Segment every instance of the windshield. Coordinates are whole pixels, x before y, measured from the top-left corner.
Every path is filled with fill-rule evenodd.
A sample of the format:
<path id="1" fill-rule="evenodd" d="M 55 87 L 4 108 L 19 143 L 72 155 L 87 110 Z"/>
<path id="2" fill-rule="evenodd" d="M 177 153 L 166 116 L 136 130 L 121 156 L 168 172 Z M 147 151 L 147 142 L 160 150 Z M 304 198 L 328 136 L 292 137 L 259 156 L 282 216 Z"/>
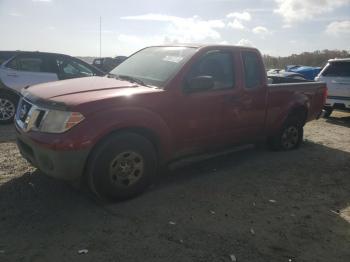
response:
<path id="1" fill-rule="evenodd" d="M 196 51 L 196 48 L 186 47 L 149 47 L 138 52 L 126 60 L 109 73 L 119 76 L 127 76 L 141 80 L 146 84 L 159 87 L 163 87 L 166 82 L 184 65 Z"/>

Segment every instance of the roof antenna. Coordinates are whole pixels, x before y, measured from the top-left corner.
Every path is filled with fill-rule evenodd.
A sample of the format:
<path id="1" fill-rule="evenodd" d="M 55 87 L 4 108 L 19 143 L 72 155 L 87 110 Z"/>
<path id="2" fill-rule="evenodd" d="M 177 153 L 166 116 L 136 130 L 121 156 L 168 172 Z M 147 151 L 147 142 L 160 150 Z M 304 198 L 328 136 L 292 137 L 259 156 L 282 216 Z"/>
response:
<path id="1" fill-rule="evenodd" d="M 99 34 L 100 38 L 100 49 L 99 53 L 100 59 L 101 57 L 102 44 L 101 33 L 102 23 L 102 19 L 101 15 L 99 20 L 100 24 L 100 28 L 99 32 L 100 36 Z"/>

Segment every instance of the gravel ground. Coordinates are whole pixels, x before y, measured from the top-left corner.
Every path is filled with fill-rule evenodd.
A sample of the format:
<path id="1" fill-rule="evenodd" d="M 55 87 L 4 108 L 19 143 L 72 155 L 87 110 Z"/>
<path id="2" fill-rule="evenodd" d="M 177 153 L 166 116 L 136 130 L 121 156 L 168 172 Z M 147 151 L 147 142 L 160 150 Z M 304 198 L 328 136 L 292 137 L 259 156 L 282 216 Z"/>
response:
<path id="1" fill-rule="evenodd" d="M 177 261 L 231 261 L 232 253 L 239 261 L 346 261 L 350 260 L 350 114 L 336 112 L 332 118 L 310 122 L 305 128 L 305 141 L 301 149 L 290 152 L 272 152 L 262 149 L 250 149 L 191 164 L 165 173 L 157 184 L 140 197 L 116 204 L 103 204 L 93 199 L 87 194 L 41 174 L 26 163 L 20 156 L 14 143 L 14 131 L 12 126 L 0 126 L 0 261 Z M 77 254 L 80 249 L 88 249 L 88 254 Z"/>

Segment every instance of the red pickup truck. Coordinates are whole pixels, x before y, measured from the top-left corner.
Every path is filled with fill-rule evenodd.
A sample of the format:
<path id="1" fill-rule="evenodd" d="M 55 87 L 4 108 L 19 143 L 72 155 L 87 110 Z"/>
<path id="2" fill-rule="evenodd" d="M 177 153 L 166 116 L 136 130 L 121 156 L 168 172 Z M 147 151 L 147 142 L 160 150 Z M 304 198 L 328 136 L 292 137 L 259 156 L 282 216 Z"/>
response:
<path id="1" fill-rule="evenodd" d="M 17 140 L 20 151 L 24 157 L 43 172 L 54 177 L 71 180 L 84 177 L 93 192 L 100 196 L 112 199 L 123 199 L 131 197 L 143 191 L 149 185 L 156 174 L 159 167 L 181 157 L 226 148 L 230 146 L 267 141 L 270 146 L 276 149 L 287 150 L 298 148 L 303 138 L 303 127 L 305 123 L 320 116 L 327 94 L 326 84 L 318 82 L 268 85 L 265 71 L 261 56 L 258 49 L 232 46 L 194 46 L 164 46 L 148 47 L 137 52 L 116 68 L 107 77 L 91 77 L 36 85 L 23 90 L 16 117 Z"/>

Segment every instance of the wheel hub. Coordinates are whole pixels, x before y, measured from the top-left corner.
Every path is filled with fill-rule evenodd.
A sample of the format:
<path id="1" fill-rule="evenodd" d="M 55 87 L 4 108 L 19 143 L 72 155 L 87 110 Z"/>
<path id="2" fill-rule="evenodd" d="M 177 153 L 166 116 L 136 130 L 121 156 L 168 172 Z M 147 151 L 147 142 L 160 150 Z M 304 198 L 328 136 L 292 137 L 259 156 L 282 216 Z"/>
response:
<path id="1" fill-rule="evenodd" d="M 110 171 L 110 176 L 112 183 L 118 185 L 129 186 L 135 183 L 142 177 L 144 168 L 144 162 L 143 157 L 139 154 L 135 152 L 131 151 L 126 151 L 128 152 L 123 152 L 119 154 L 113 159 L 111 163 L 109 173 Z"/>
<path id="2" fill-rule="evenodd" d="M 5 121 L 10 119 L 14 116 L 15 112 L 15 106 L 10 100 L 2 98 L 0 98 L 0 120 L 4 120 Z"/>
<path id="3" fill-rule="evenodd" d="M 294 126 L 291 126 L 286 129 L 285 130 L 282 136 L 282 142 L 283 146 L 287 149 L 293 148 L 298 142 L 299 137 L 299 133 L 298 128 Z"/>

